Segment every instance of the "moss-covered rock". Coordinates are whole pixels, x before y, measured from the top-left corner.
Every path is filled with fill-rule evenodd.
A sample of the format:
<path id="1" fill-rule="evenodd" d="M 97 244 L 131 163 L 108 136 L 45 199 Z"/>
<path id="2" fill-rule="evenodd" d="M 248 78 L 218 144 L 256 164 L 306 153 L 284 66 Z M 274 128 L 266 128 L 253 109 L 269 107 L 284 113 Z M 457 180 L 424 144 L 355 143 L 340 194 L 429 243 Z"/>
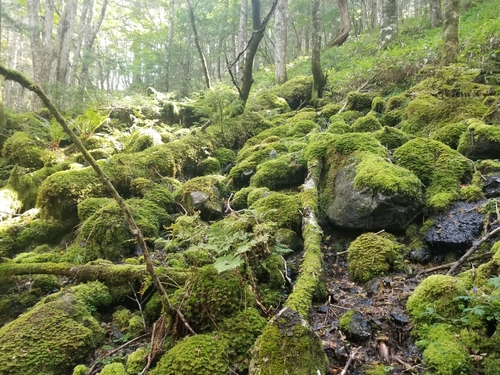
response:
<path id="1" fill-rule="evenodd" d="M 198 171 L 200 175 L 207 175 L 216 174 L 220 173 L 221 169 L 221 165 L 218 159 L 217 159 L 213 157 L 208 157 L 200 162 L 198 165 Z"/>
<path id="2" fill-rule="evenodd" d="M 292 110 L 294 110 L 305 103 L 306 103 L 311 99 L 312 87 L 312 76 L 300 76 L 289 80 L 285 83 L 278 87 L 277 87 L 272 91 L 279 97 L 284 98 Z"/>
<path id="3" fill-rule="evenodd" d="M 372 111 L 376 112 L 376 113 L 380 114 L 384 113 L 386 104 L 384 98 L 378 96 L 374 98 L 373 98 L 371 107 Z"/>
<path id="4" fill-rule="evenodd" d="M 435 132 L 431 133 L 430 138 L 441 142 L 445 144 L 454 149 L 457 149 L 461 135 L 467 131 L 467 125 L 463 122 L 458 122 L 454 123 L 448 124 L 437 129 Z"/>
<path id="5" fill-rule="evenodd" d="M 21 210 L 22 206 L 22 202 L 20 198 L 18 193 L 12 188 L 8 186 L 0 189 L 0 220 L 4 220 L 8 219 L 17 214 Z"/>
<path id="6" fill-rule="evenodd" d="M 248 193 L 247 198 L 247 205 L 248 207 L 252 206 L 255 202 L 270 195 L 272 193 L 270 189 L 266 187 L 261 187 L 259 188 L 251 188 L 252 190 Z"/>
<path id="7" fill-rule="evenodd" d="M 445 275 L 431 275 L 421 282 L 409 298 L 407 304 L 407 309 L 412 318 L 415 323 L 420 325 L 425 324 L 429 325 L 443 319 L 455 319 L 460 313 L 460 301 L 456 300 L 456 297 L 465 295 L 466 289 L 466 284 L 461 280 L 451 276 Z"/>
<path id="8" fill-rule="evenodd" d="M 352 125 L 351 127 L 353 132 L 374 132 L 382 128 L 382 126 L 379 121 L 375 116 L 371 114 L 367 114 L 366 116 L 358 118 Z"/>
<path id="9" fill-rule="evenodd" d="M 236 154 L 233 150 L 223 147 L 219 148 L 218 148 L 212 153 L 212 157 L 216 158 L 219 162 L 222 168 L 228 167 L 227 166 L 231 163 L 233 163 L 236 159 Z"/>
<path id="10" fill-rule="evenodd" d="M 188 337 L 179 342 L 162 356 L 155 369 L 150 372 L 153 375 L 190 375 L 194 373 L 201 375 L 226 375 L 228 370 L 227 357 L 227 353 L 230 343 L 225 339 L 220 337 L 207 334 L 200 334 Z"/>
<path id="11" fill-rule="evenodd" d="M 311 375 L 319 373 L 326 373 L 328 362 L 319 340 L 309 327 L 306 321 L 295 311 L 289 308 L 283 308 L 265 328 L 261 336 L 258 338 L 252 351 L 252 359 L 250 363 L 249 372 L 250 375 L 269 375 L 284 374 Z"/>
<path id="12" fill-rule="evenodd" d="M 441 210 L 445 208 L 458 199 L 459 195 L 460 184 L 472 175 L 472 165 L 466 158 L 459 153 L 448 146 L 440 142 L 432 140 L 420 138 L 416 138 L 406 143 L 394 151 L 394 154 L 397 164 L 413 172 L 422 182 L 427 187 L 425 192 L 426 194 L 427 205 L 430 209 Z"/>
<path id="13" fill-rule="evenodd" d="M 106 364 L 102 369 L 99 375 L 128 375 L 125 367 L 122 363 L 116 362 L 108 364 Z"/>
<path id="14" fill-rule="evenodd" d="M 300 227 L 301 216 L 299 210 L 299 203 L 297 197 L 286 195 L 282 193 L 275 193 L 256 201 L 251 207 L 256 210 L 259 214 L 265 215 L 266 220 L 274 222 L 280 229 L 281 227 L 290 228 L 296 230 Z"/>
<path id="15" fill-rule="evenodd" d="M 440 100 L 434 96 L 427 94 L 420 94 L 408 103 L 403 116 L 404 122 L 400 128 L 407 133 L 413 135 L 423 135 L 422 130 L 432 123 L 435 123 L 441 119 Z"/>
<path id="16" fill-rule="evenodd" d="M 200 211 L 201 217 L 205 220 L 219 218 L 222 214 L 222 198 L 225 196 L 226 190 L 225 186 L 226 178 L 220 175 L 209 175 L 194 178 L 188 181 L 183 185 L 182 192 L 182 203 L 189 212 Z"/>
<path id="17" fill-rule="evenodd" d="M 144 368 L 146 366 L 148 354 L 149 354 L 147 348 L 141 347 L 135 351 L 130 354 L 127 358 L 126 366 L 127 374 L 130 375 L 136 375 L 140 373 Z"/>
<path id="18" fill-rule="evenodd" d="M 337 103 L 331 103 L 324 105 L 321 109 L 321 114 L 324 118 L 328 119 L 332 116 L 338 113 L 339 111 L 342 107 L 342 105 Z"/>
<path id="19" fill-rule="evenodd" d="M 389 239 L 374 233 L 366 233 L 356 238 L 350 245 L 348 249 L 348 270 L 351 277 L 355 280 L 363 283 L 370 280 L 374 277 L 388 273 L 392 269 L 399 255 L 397 245 Z"/>
<path id="20" fill-rule="evenodd" d="M 374 132 L 373 135 L 379 142 L 389 150 L 393 150 L 401 146 L 409 141 L 410 137 L 405 133 L 401 130 L 393 127 L 384 126 L 383 128 L 379 130 Z"/>
<path id="21" fill-rule="evenodd" d="M 247 200 L 249 193 L 253 191 L 255 189 L 252 187 L 246 187 L 237 191 L 234 195 L 231 201 L 231 205 L 234 210 L 239 210 L 247 208 Z"/>
<path id="22" fill-rule="evenodd" d="M 61 293 L 59 296 L 39 303 L 35 307 L 18 318 L 0 329 L 0 373 L 7 375 L 25 374 L 30 375 L 64 375 L 70 373 L 75 365 L 84 361 L 104 338 L 104 333 L 98 322 L 89 311 L 88 306 L 92 305 L 91 300 L 82 299 L 73 293 Z"/>
<path id="23" fill-rule="evenodd" d="M 361 111 L 366 111 L 366 112 L 370 110 L 372 105 L 372 96 L 367 93 L 353 92 L 349 92 L 347 96 L 347 104 L 346 109 L 350 110 Z"/>
<path id="24" fill-rule="evenodd" d="M 285 113 L 291 111 L 290 107 L 287 102 L 284 98 L 280 97 L 275 93 L 271 91 L 267 90 L 259 90 L 256 95 L 254 101 L 250 100 L 247 104 L 247 110 L 276 110 L 277 113 Z"/>
<path id="25" fill-rule="evenodd" d="M 496 159 L 500 158 L 500 125 L 488 125 L 479 120 L 469 119 L 471 120 L 466 121 L 467 129 L 460 138 L 457 150 L 464 155 L 469 157 L 485 159 Z"/>
<path id="26" fill-rule="evenodd" d="M 50 161 L 53 157 L 50 152 L 44 149 L 42 143 L 36 140 L 28 134 L 24 132 L 16 132 L 4 142 L 2 154 L 12 164 L 16 164 L 22 167 L 33 169 L 35 170 L 43 167 L 45 163 Z"/>
<path id="27" fill-rule="evenodd" d="M 134 196 L 153 202 L 169 213 L 173 213 L 174 209 L 174 197 L 171 191 L 172 189 L 166 181 L 161 181 L 161 183 L 156 183 L 148 179 L 143 178 L 139 178 L 131 181 L 131 191 Z M 80 204 L 78 208 L 80 216 Z M 79 216 L 81 221 L 83 219 Z"/>
<path id="28" fill-rule="evenodd" d="M 272 190 L 279 188 L 288 187 L 301 184 L 303 181 L 307 170 L 306 161 L 302 156 L 302 152 L 297 152 L 283 155 L 274 159 L 268 160 L 257 166 L 255 174 L 250 179 L 250 186 L 257 187 L 266 187 Z"/>

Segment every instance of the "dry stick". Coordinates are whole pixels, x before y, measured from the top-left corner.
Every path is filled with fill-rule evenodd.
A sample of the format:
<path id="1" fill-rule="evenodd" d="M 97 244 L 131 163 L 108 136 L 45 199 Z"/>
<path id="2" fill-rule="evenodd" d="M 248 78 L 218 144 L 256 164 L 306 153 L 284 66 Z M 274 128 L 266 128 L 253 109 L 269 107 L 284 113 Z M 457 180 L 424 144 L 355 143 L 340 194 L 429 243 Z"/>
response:
<path id="1" fill-rule="evenodd" d="M 18 83 L 25 88 L 33 92 L 39 97 L 50 112 L 62 127 L 82 154 L 87 162 L 91 165 L 104 185 L 109 191 L 118 204 L 132 233 L 135 237 L 143 253 L 147 270 L 151 277 L 154 285 L 158 292 L 166 312 L 176 312 L 190 331 L 195 334 L 187 322 L 177 309 L 173 309 L 166 292 L 156 272 L 148 249 L 143 236 L 126 204 L 113 185 L 105 173 L 90 154 L 77 136 L 72 130 L 64 118 L 45 93 L 40 86 L 32 82 L 25 77 L 18 71 L 8 69 L 0 64 L 0 74 L 4 76 L 6 80 L 11 80 Z"/>
<path id="2" fill-rule="evenodd" d="M 98 358 L 96 360 L 92 366 L 91 366 L 87 372 L 90 375 L 94 373 L 97 365 L 99 365 L 97 361 L 110 356 L 114 354 L 125 347 L 149 335 L 147 333 L 130 340 L 124 344 L 104 354 Z"/>
<path id="3" fill-rule="evenodd" d="M 345 366 L 340 375 L 346 375 L 349 368 L 354 360 L 354 358 L 360 348 L 359 347 L 353 349 L 350 354 L 347 362 Z"/>
<path id="4" fill-rule="evenodd" d="M 437 266 L 429 268 L 423 269 L 418 272 L 414 275 L 409 275 L 415 277 L 419 276 L 423 274 L 429 273 L 440 270 L 449 268 L 455 264 L 455 262 L 451 262 L 451 263 L 444 264 Z M 472 261 L 481 259 L 491 257 L 492 254 L 490 252 L 486 253 L 485 253 L 474 256 L 471 260 Z"/>

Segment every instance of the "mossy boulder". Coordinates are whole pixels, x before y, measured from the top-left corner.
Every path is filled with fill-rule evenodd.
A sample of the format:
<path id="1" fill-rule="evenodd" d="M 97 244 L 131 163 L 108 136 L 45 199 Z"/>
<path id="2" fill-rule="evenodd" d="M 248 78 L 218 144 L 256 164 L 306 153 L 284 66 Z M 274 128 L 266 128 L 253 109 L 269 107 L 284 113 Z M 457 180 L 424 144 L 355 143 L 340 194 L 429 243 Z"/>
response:
<path id="1" fill-rule="evenodd" d="M 456 122 L 454 123 L 450 123 L 438 128 L 435 132 L 431 133 L 430 138 L 441 142 L 445 144 L 454 149 L 457 149 L 461 136 L 466 132 L 467 128 L 466 123 L 462 122 Z"/>
<path id="2" fill-rule="evenodd" d="M 7 159 L 10 164 L 16 164 L 22 167 L 29 168 L 34 170 L 42 168 L 46 162 L 50 161 L 53 157 L 50 151 L 45 150 L 42 143 L 36 140 L 26 132 L 16 132 L 5 141 L 3 145 L 2 154 Z"/>
<path id="3" fill-rule="evenodd" d="M 374 98 L 373 98 L 371 107 L 372 111 L 376 112 L 376 113 L 380 114 L 384 113 L 386 104 L 384 98 L 378 96 Z"/>
<path id="4" fill-rule="evenodd" d="M 207 157 L 207 158 L 201 161 L 198 165 L 198 174 L 200 175 L 204 175 L 219 174 L 221 171 L 221 165 L 218 159 L 217 159 L 213 157 Z"/>
<path id="5" fill-rule="evenodd" d="M 350 310 L 343 315 L 339 320 L 339 327 L 343 333 L 351 340 L 359 343 L 364 341 L 371 337 L 371 328 L 366 318 L 358 311 L 354 310 Z"/>
<path id="6" fill-rule="evenodd" d="M 258 200 L 250 207 L 256 210 L 259 214 L 264 215 L 266 221 L 275 222 L 278 228 L 289 228 L 297 231 L 300 228 L 301 216 L 299 211 L 300 207 L 298 197 L 288 195 L 281 193 L 275 193 Z"/>
<path id="7" fill-rule="evenodd" d="M 307 170 L 306 160 L 302 156 L 302 152 L 296 152 L 283 155 L 279 157 L 264 162 L 257 166 L 255 174 L 250 179 L 250 186 L 257 187 L 266 187 L 272 190 L 279 188 L 290 187 L 303 183 Z"/>
<path id="8" fill-rule="evenodd" d="M 382 128 L 382 126 L 379 121 L 375 116 L 371 114 L 367 114 L 367 115 L 359 118 L 353 123 L 351 127 L 353 132 L 374 132 Z"/>
<path id="9" fill-rule="evenodd" d="M 271 91 L 267 90 L 260 90 L 256 95 L 254 101 L 249 101 L 248 106 L 250 109 L 259 111 L 260 110 L 274 110 L 278 113 L 285 113 L 291 110 L 289 105 L 284 98 L 280 97 L 275 93 Z"/>
<path id="10" fill-rule="evenodd" d="M 73 244 L 68 250 L 67 256 L 73 261 L 79 260 L 86 262 L 100 258 L 116 261 L 133 254 L 136 250 L 135 239 L 130 230 L 117 203 L 111 199 L 94 201 L 98 206 L 102 204 L 96 211 L 83 221 L 77 236 Z M 170 216 L 155 203 L 145 199 L 133 199 L 126 200 L 126 204 L 133 216 L 144 237 L 153 239 L 157 237 L 162 226 L 171 224 Z"/>
<path id="11" fill-rule="evenodd" d="M 247 198 L 247 205 L 248 207 L 252 206 L 255 202 L 270 195 L 272 193 L 270 189 L 266 187 L 261 187 L 259 188 L 251 188 L 252 190 L 248 193 Z"/>
<path id="12" fill-rule="evenodd" d="M 364 111 L 368 112 L 371 109 L 373 97 L 367 93 L 353 92 L 349 92 L 347 96 L 347 102 L 346 109 L 351 110 L 360 111 Z"/>
<path id="13" fill-rule="evenodd" d="M 136 375 L 142 372 L 147 363 L 148 351 L 145 347 L 142 347 L 128 355 L 126 365 L 127 375 Z"/>
<path id="14" fill-rule="evenodd" d="M 219 162 L 222 168 L 226 168 L 229 164 L 234 162 L 236 159 L 236 154 L 233 150 L 223 147 L 219 147 L 221 148 L 218 148 L 212 153 L 212 157 L 216 158 Z"/>
<path id="15" fill-rule="evenodd" d="M 394 156 L 398 165 L 409 170 L 416 175 L 425 186 L 426 202 L 427 207 L 434 210 L 443 210 L 459 198 L 460 184 L 472 176 L 472 166 L 469 160 L 459 153 L 441 142 L 422 138 L 416 138 L 406 143 L 394 151 Z"/>
<path id="16" fill-rule="evenodd" d="M 373 135 L 380 143 L 388 149 L 393 150 L 401 146 L 409 141 L 410 137 L 405 133 L 401 130 L 393 127 L 384 126 L 383 128 L 374 132 Z"/>
<path id="17" fill-rule="evenodd" d="M 188 181 L 183 185 L 182 192 L 182 203 L 189 212 L 199 211 L 202 219 L 206 220 L 219 218 L 222 214 L 222 199 L 226 192 L 225 184 L 226 178 L 219 175 L 208 175 L 194 178 Z"/>
<path id="18" fill-rule="evenodd" d="M 212 266 L 205 266 L 198 270 L 184 288 L 177 291 L 173 301 L 184 314 L 192 327 L 198 332 L 204 332 L 212 330 L 223 320 L 234 316 L 251 304 L 251 300 L 252 293 L 238 275 L 236 270 L 227 271 L 220 273 Z"/>
<path id="19" fill-rule="evenodd" d="M 104 338 L 104 332 L 95 318 L 91 314 L 88 307 L 92 305 L 92 300 L 83 299 L 76 293 L 62 293 L 57 296 L 39 303 L 33 308 L 0 329 L 0 373 L 7 375 L 65 375 L 71 372 L 76 365 L 85 361 L 101 342 Z M 100 294 L 102 289 L 100 285 L 96 291 L 91 285 L 99 286 L 97 284 L 88 284 L 90 289 Z"/>
<path id="20" fill-rule="evenodd" d="M 398 253 L 398 245 L 384 236 L 373 233 L 365 233 L 358 237 L 351 243 L 348 249 L 348 272 L 353 279 L 359 282 L 364 283 L 377 276 L 386 274 L 393 269 L 396 261 L 401 257 Z"/>
<path id="21" fill-rule="evenodd" d="M 115 363 L 106 364 L 102 369 L 100 372 L 100 375 L 128 375 L 128 374 L 125 367 L 122 363 L 117 362 L 113 362 Z"/>
<path id="22" fill-rule="evenodd" d="M 265 328 L 262 334 L 255 343 L 249 368 L 249 375 L 265 375 L 288 374 L 304 375 L 323 374 L 327 373 L 328 362 L 319 339 L 313 332 L 302 316 L 297 312 L 289 308 L 284 308 L 279 312 Z"/>
<path id="23" fill-rule="evenodd" d="M 422 94 L 417 96 L 409 102 L 405 109 L 403 117 L 404 122 L 401 127 L 402 130 L 409 134 L 417 136 L 424 136 L 423 131 L 431 124 L 438 122 L 441 118 L 442 112 L 440 106 L 441 100 L 430 94 Z"/>
<path id="24" fill-rule="evenodd" d="M 469 119 L 471 120 L 466 121 L 467 129 L 460 138 L 457 150 L 464 155 L 468 157 L 484 159 L 496 159 L 500 158 L 500 125 L 488 125 L 479 120 Z"/>
<path id="25" fill-rule="evenodd" d="M 167 181 L 161 181 L 161 183 L 156 183 L 148 179 L 143 178 L 139 178 L 132 181 L 131 186 L 132 194 L 136 197 L 144 199 L 154 203 L 169 213 L 173 213 L 175 199 L 171 190 L 176 188 L 170 185 Z M 81 221 L 81 216 L 79 216 Z"/>
<path id="26" fill-rule="evenodd" d="M 285 83 L 280 86 L 272 90 L 277 96 L 285 99 L 291 109 L 294 110 L 308 102 L 311 98 L 312 90 L 312 76 L 299 76 L 289 80 Z"/>
<path id="27" fill-rule="evenodd" d="M 467 286 L 462 280 L 448 275 L 431 275 L 421 282 L 410 296 L 407 303 L 407 309 L 414 323 L 418 325 L 430 325 L 443 319 L 456 319 L 460 314 L 460 302 L 455 298 L 466 294 Z"/>
<path id="28" fill-rule="evenodd" d="M 336 176 L 334 180 L 330 182 L 334 197 L 332 203 L 326 207 L 326 212 L 331 222 L 338 226 L 353 229 L 376 230 L 384 229 L 395 230 L 404 230 L 407 226 L 421 210 L 423 203 L 423 194 L 419 179 L 408 170 L 390 163 L 385 159 L 370 153 L 362 153 L 357 155 L 357 160 L 341 169 Z"/>
<path id="29" fill-rule="evenodd" d="M 215 335 L 205 334 L 200 334 L 188 337 L 179 342 L 162 356 L 155 369 L 150 371 L 151 375 L 190 375 L 194 374 L 203 375 L 226 375 L 228 371 L 227 354 L 230 344 L 228 340 Z"/>

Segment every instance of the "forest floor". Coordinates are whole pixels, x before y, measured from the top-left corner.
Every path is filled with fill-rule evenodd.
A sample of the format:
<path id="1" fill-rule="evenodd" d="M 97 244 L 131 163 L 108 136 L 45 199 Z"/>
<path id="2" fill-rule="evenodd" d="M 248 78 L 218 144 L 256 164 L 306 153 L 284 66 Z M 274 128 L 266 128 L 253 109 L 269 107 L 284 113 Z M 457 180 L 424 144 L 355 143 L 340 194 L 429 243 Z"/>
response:
<path id="1" fill-rule="evenodd" d="M 323 240 L 324 265 L 325 273 L 324 278 L 328 299 L 325 304 L 316 305 L 309 315 L 309 321 L 313 329 L 322 341 L 326 353 L 330 362 L 330 373 L 335 374 L 364 374 L 367 369 L 377 364 L 384 367 L 385 371 L 392 374 L 422 374 L 426 369 L 421 363 L 421 354 L 410 335 L 412 327 L 405 308 L 408 297 L 418 284 L 422 278 L 406 274 L 393 274 L 374 279 L 362 286 L 350 280 L 347 270 L 347 247 L 349 242 L 346 233 L 331 233 Z M 358 311 L 362 316 L 361 321 L 357 323 L 358 335 L 349 337 L 339 328 L 339 319 L 350 310 Z"/>

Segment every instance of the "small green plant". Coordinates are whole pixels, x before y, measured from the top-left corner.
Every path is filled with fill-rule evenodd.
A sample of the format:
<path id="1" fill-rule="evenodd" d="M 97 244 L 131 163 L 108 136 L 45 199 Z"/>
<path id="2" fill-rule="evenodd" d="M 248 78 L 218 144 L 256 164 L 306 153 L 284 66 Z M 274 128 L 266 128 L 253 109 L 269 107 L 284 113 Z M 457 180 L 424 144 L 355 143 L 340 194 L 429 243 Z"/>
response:
<path id="1" fill-rule="evenodd" d="M 73 130 L 76 131 L 77 135 L 83 140 L 90 138 L 107 120 L 107 117 L 101 115 L 93 110 L 89 109 L 82 115 L 78 116 L 75 120 L 72 125 Z"/>
<path id="2" fill-rule="evenodd" d="M 494 292 L 489 294 L 481 291 L 474 287 L 471 293 L 467 295 L 456 297 L 456 300 L 460 302 L 460 307 L 462 311 L 462 315 L 459 320 L 461 323 L 468 324 L 473 317 L 479 318 L 488 322 L 492 321 L 496 322 L 500 321 L 500 310 L 498 309 L 500 298 L 500 293 L 495 292 L 500 286 L 500 275 L 489 279 L 486 285 L 493 288 Z"/>

